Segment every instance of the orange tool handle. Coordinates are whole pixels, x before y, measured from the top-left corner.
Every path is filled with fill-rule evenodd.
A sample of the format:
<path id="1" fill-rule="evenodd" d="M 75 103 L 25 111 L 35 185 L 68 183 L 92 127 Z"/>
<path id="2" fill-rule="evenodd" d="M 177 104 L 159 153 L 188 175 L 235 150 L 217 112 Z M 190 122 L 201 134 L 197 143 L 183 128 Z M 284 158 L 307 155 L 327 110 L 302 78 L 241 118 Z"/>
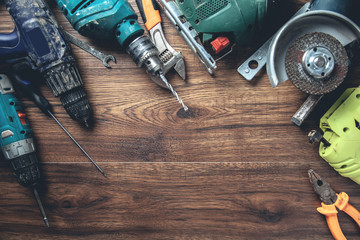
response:
<path id="1" fill-rule="evenodd" d="M 136 0 L 137 5 L 138 7 L 144 23 L 147 30 L 149 31 L 156 25 L 161 22 L 161 19 L 160 14 L 158 9 L 157 11 L 157 6 L 155 1 L 153 0 Z"/>
<path id="2" fill-rule="evenodd" d="M 329 205 L 322 203 L 322 207 L 317 208 L 318 212 L 326 216 L 327 223 L 330 230 L 335 240 L 346 240 L 346 238 L 343 233 L 340 227 L 338 220 L 337 213 L 338 213 L 336 209 L 335 204 Z"/>
<path id="3" fill-rule="evenodd" d="M 338 198 L 335 204 L 337 208 L 347 213 L 351 218 L 355 219 L 354 220 L 358 225 L 360 228 L 360 212 L 356 209 L 350 204 L 348 203 L 349 201 L 349 197 L 345 192 L 341 192 L 343 193 L 337 194 Z"/>

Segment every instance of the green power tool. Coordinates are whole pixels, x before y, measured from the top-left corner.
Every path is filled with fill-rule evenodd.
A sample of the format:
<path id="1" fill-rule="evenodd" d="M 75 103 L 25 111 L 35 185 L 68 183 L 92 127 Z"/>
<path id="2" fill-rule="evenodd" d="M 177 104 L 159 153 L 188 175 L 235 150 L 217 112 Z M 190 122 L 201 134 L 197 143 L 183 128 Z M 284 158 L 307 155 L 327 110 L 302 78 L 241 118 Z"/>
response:
<path id="1" fill-rule="evenodd" d="M 329 110 L 325 114 L 320 121 L 320 127 L 324 134 L 323 136 L 316 131 L 311 131 L 309 135 L 311 143 L 315 141 L 321 141 L 319 151 L 320 156 L 326 160 L 330 165 L 344 177 L 348 177 L 360 185 L 360 87 L 356 88 L 351 88 L 347 89 Z"/>
<path id="2" fill-rule="evenodd" d="M 162 62 L 159 57 L 159 51 L 148 37 L 144 35 L 144 31 L 137 21 L 138 17 L 127 0 L 109 0 L 105 1 L 101 0 L 56 0 L 59 7 L 74 28 L 82 35 L 98 39 L 109 40 L 115 38 L 133 59 L 138 66 L 144 68 L 151 75 L 151 79 L 159 85 L 165 88 L 168 88 L 182 105 L 186 112 L 187 108 L 167 80 L 164 75 L 164 67 Z"/>
<path id="3" fill-rule="evenodd" d="M 239 44 L 245 44 L 254 35 L 255 31 L 262 27 L 263 21 L 266 15 L 267 5 L 274 1 L 260 0 L 220 0 L 216 1 L 212 0 L 194 0 L 192 1 L 176 0 L 176 2 L 186 18 L 198 33 L 202 33 L 202 42 L 205 42 L 219 35 L 227 36 Z"/>
<path id="4" fill-rule="evenodd" d="M 272 8 L 277 8 L 281 0 L 156 0 L 163 9 L 166 15 L 179 32 L 186 42 L 206 68 L 211 75 L 216 68 L 216 61 L 229 54 L 235 44 L 242 45 L 246 44 L 263 26 L 268 13 L 272 12 Z M 218 59 L 215 61 L 212 55 Z M 211 47 L 213 50 L 206 50 Z"/>

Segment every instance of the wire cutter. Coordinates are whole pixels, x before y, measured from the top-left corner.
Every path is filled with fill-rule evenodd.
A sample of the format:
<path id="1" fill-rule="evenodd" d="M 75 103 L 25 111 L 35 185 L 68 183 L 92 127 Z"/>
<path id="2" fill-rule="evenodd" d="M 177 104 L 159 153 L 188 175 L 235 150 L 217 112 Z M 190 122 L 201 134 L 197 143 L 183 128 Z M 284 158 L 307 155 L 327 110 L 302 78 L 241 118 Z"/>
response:
<path id="1" fill-rule="evenodd" d="M 326 216 L 327 223 L 331 232 L 333 236 L 336 240 L 347 240 L 343 233 L 340 227 L 338 220 L 337 214 L 338 212 L 336 208 L 348 214 L 358 225 L 360 228 L 360 212 L 353 207 L 349 202 L 349 196 L 344 192 L 339 193 L 341 194 L 336 194 L 329 184 L 326 180 L 321 178 L 314 170 L 310 169 L 308 173 L 310 181 L 312 184 L 315 191 L 318 195 L 322 202 L 320 207 L 316 208 L 318 212 Z"/>
<path id="2" fill-rule="evenodd" d="M 161 24 L 161 17 L 155 1 L 151 0 L 136 0 L 136 2 L 143 20 L 146 28 L 149 31 L 150 37 L 154 44 L 160 52 L 159 56 L 164 65 L 164 70 L 163 68 L 164 75 L 169 72 L 173 67 L 180 76 L 184 81 L 186 77 L 185 66 L 182 54 L 179 52 L 174 50 L 171 46 L 167 41 L 164 35 Z"/>

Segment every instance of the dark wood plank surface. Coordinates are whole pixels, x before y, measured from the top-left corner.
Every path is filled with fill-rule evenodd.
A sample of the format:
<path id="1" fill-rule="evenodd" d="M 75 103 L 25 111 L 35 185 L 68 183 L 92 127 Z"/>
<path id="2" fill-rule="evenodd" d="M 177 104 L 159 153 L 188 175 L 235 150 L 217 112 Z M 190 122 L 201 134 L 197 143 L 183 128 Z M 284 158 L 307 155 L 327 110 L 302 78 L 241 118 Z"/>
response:
<path id="1" fill-rule="evenodd" d="M 190 109 L 190 114 L 183 114 L 181 107 L 167 90 L 162 89 L 152 82 L 142 69 L 138 69 L 127 54 L 113 42 L 107 43 L 81 38 L 91 43 L 104 52 L 113 54 L 119 62 L 110 70 L 105 68 L 100 61 L 74 47 L 74 51 L 94 112 L 96 123 L 94 129 L 90 131 L 82 128 L 68 117 L 58 99 L 54 98 L 46 87 L 42 88 L 44 94 L 54 106 L 55 114 L 59 119 L 108 174 L 108 178 L 102 177 L 54 122 L 42 114 L 31 101 L 22 98 L 30 121 L 35 132 L 44 178 L 40 193 L 51 225 L 48 230 L 44 226 L 31 191 L 18 185 L 5 163 L 0 162 L 0 239 L 332 239 L 325 220 L 316 210 L 320 203 L 313 191 L 307 177 L 307 169 L 313 168 L 329 181 L 336 191 L 347 191 L 353 205 L 360 209 L 360 192 L 357 184 L 340 176 L 318 154 L 318 146 L 307 144 L 307 131 L 318 127 L 319 118 L 335 99 L 331 99 L 320 107 L 301 128 L 294 126 L 290 121 L 291 116 L 307 97 L 288 82 L 274 89 L 270 85 L 264 70 L 253 82 L 248 82 L 236 73 L 236 68 L 260 46 L 260 41 L 249 47 L 239 48 L 227 58 L 218 62 L 218 70 L 215 77 L 210 77 L 167 20 L 163 19 L 166 36 L 174 48 L 181 51 L 185 58 L 187 70 L 187 82 L 182 81 L 175 73 L 169 76 L 174 87 Z M 352 220 L 344 214 L 339 214 L 342 230 L 351 239 L 359 239 L 360 231 Z M 0 6 L 0 32 L 11 31 L 13 26 L 3 4 Z M 50 1 L 59 22 L 67 31 L 79 36 L 57 9 L 54 3 Z M 360 67 L 352 69 L 345 87 L 357 84 Z M 307 0 L 288 0 L 286 4 L 292 7 L 290 15 Z"/>

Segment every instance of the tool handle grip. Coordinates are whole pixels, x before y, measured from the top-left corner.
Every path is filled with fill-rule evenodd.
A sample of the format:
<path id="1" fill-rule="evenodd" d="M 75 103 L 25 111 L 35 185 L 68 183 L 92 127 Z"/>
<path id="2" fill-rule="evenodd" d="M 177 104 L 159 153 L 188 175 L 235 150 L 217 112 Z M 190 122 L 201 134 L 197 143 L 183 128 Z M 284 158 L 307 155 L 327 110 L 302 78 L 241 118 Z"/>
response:
<path id="1" fill-rule="evenodd" d="M 141 16 L 144 22 L 145 26 L 148 31 L 154 27 L 157 24 L 161 22 L 161 19 L 160 14 L 158 9 L 157 4 L 154 0 L 136 0 L 137 5 L 139 9 Z"/>
<path id="2" fill-rule="evenodd" d="M 336 240 L 346 240 L 346 239 L 341 229 L 338 221 L 337 212 L 335 204 L 329 205 L 327 205 L 323 203 L 321 203 L 322 206 L 318 208 L 317 209 L 318 212 L 326 216 L 326 220 L 329 228 L 333 236 Z"/>
<path id="3" fill-rule="evenodd" d="M 347 213 L 350 217 L 354 219 L 354 220 L 358 225 L 360 228 L 360 212 L 356 209 L 350 204 L 348 204 L 344 209 L 343 211 Z"/>
<path id="4" fill-rule="evenodd" d="M 334 239 L 339 240 L 346 240 L 346 238 L 343 233 L 341 229 L 339 224 L 337 215 L 332 215 L 330 216 L 326 216 L 327 223 L 332 234 L 334 238 Z"/>
<path id="5" fill-rule="evenodd" d="M 33 100 L 33 101 L 41 111 L 48 115 L 48 111 L 52 112 L 52 106 L 44 96 L 42 95 L 38 86 L 35 87 L 36 83 L 33 82 L 39 81 L 41 77 L 36 71 L 32 70 L 30 66 L 25 62 L 19 62 L 21 63 L 14 64 L 12 68 L 13 68 L 13 79 L 15 84 L 19 89 L 24 94 Z"/>
<path id="6" fill-rule="evenodd" d="M 336 206 L 341 210 L 348 214 L 358 225 L 360 228 L 360 212 L 356 209 L 350 204 L 348 203 L 349 201 L 349 196 L 344 192 L 340 192 L 342 193 L 338 194 L 338 199 L 336 203 Z"/>
<path id="7" fill-rule="evenodd" d="M 15 27 L 14 31 L 10 33 L 0 33 L 0 55 L 1 61 L 7 60 L 9 58 L 13 58 L 11 57 L 17 56 L 17 57 L 26 55 L 26 50 L 24 45 L 23 44 L 23 40 L 20 38 L 19 33 L 16 27 Z"/>

